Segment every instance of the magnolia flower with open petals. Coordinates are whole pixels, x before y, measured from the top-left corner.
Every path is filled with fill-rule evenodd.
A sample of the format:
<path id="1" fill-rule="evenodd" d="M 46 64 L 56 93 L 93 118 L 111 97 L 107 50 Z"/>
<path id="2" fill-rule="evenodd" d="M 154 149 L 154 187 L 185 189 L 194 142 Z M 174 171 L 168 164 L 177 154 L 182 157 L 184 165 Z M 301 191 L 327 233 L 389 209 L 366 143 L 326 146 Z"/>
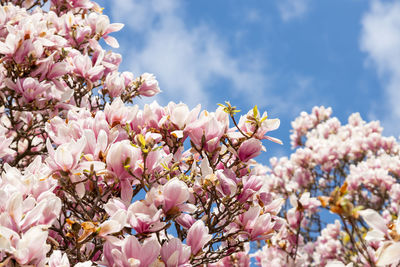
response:
<path id="1" fill-rule="evenodd" d="M 76 143 L 73 139 L 69 143 L 65 143 L 57 147 L 55 151 L 48 138 L 46 145 L 49 152 L 49 157 L 45 160 L 54 171 L 59 171 L 70 172 L 76 170 L 78 167 L 81 155 L 86 143 L 86 138 L 81 138 Z"/>
<path id="2" fill-rule="evenodd" d="M 166 267 L 174 267 L 176 266 L 181 267 L 190 266 L 190 264 L 188 264 L 191 254 L 191 248 L 188 246 L 181 243 L 180 239 L 177 238 L 173 238 L 165 243 L 162 247 L 160 253 L 161 258 L 162 260 L 166 265 Z"/>
<path id="3" fill-rule="evenodd" d="M 274 224 L 276 223 L 271 221 L 271 216 L 269 213 L 261 214 L 261 208 L 256 206 L 250 208 L 243 214 L 239 215 L 238 223 L 245 231 L 249 233 L 249 239 L 254 240 L 258 240 L 265 239 L 271 236 L 274 231 Z"/>
<path id="4" fill-rule="evenodd" d="M 170 121 L 176 126 L 180 129 L 183 130 L 185 126 L 189 124 L 194 121 L 197 117 L 200 111 L 201 105 L 197 105 L 194 109 L 190 111 L 187 105 L 182 103 L 176 104 L 172 102 L 171 101 L 168 105 L 168 109 L 170 114 Z"/>
<path id="5" fill-rule="evenodd" d="M 245 162 L 257 156 L 261 153 L 262 150 L 264 150 L 262 143 L 259 139 L 252 138 L 243 142 L 238 150 L 238 156 L 241 161 Z"/>
<path id="6" fill-rule="evenodd" d="M 137 166 L 139 160 L 141 160 L 141 154 L 140 149 L 132 146 L 129 140 L 122 140 L 124 141 L 117 142 L 111 145 L 106 157 L 107 169 L 111 171 L 120 179 L 129 179 L 132 177 L 127 170 L 134 171 Z"/>
<path id="7" fill-rule="evenodd" d="M 62 254 L 63 253 L 59 250 L 55 250 L 51 255 L 48 263 L 49 267 L 70 267 L 70 264 L 66 253 Z"/>
<path id="8" fill-rule="evenodd" d="M 127 212 L 128 216 L 127 222 L 129 226 L 130 226 L 138 233 L 148 233 L 157 231 L 161 229 L 165 226 L 165 223 L 160 220 L 162 213 L 162 209 L 157 209 L 154 204 L 147 205 L 143 202 L 137 201 L 130 205 Z"/>
<path id="9" fill-rule="evenodd" d="M 189 197 L 189 189 L 187 185 L 182 181 L 181 181 L 176 177 L 167 182 L 163 187 L 164 204 L 163 208 L 165 212 L 167 212 L 174 207 L 175 207 L 187 201 Z"/>
<path id="10" fill-rule="evenodd" d="M 104 247 L 104 264 L 108 266 L 134 267 L 147 267 L 156 261 L 158 256 L 160 252 L 160 246 L 157 240 L 152 239 L 148 239 L 141 244 L 134 235 L 130 235 L 121 240 L 114 238 L 109 238 Z"/>
<path id="11" fill-rule="evenodd" d="M 384 266 L 397 263 L 400 261 L 400 242 L 393 240 L 391 232 L 393 231 L 393 234 L 397 235 L 396 239 L 400 237 L 398 233 L 400 233 L 400 219 L 397 219 L 395 225 L 395 229 L 392 230 L 388 229 L 385 219 L 383 219 L 379 213 L 374 210 L 370 209 L 359 211 L 359 213 L 364 220 L 372 229 L 372 230 L 367 233 L 366 240 L 371 241 L 384 241 L 376 252 L 377 261 L 376 262 L 377 266 Z"/>
<path id="12" fill-rule="evenodd" d="M 107 34 L 121 30 L 124 26 L 124 24 L 118 23 L 112 23 L 111 25 L 108 16 L 104 15 L 99 15 L 96 13 L 91 13 L 89 17 L 89 20 L 95 25 L 95 29 L 96 33 L 100 35 L 104 40 L 107 44 L 114 48 L 118 48 L 119 44 L 117 40 L 113 37 L 112 37 Z"/>
<path id="13" fill-rule="evenodd" d="M 215 113 L 202 112 L 199 119 L 187 125 L 184 131 L 185 134 L 188 134 L 192 142 L 198 147 L 204 146 L 204 149 L 209 152 L 213 152 L 216 148 L 220 146 L 220 140 L 226 130 L 226 125 L 220 121 Z"/>
<path id="14" fill-rule="evenodd" d="M 198 220 L 191 226 L 188 232 L 187 237 L 187 244 L 191 247 L 191 251 L 193 255 L 196 255 L 204 246 L 207 242 L 211 240 L 212 236 L 212 235 L 208 234 L 208 229 L 205 225 L 203 221 L 199 220 Z"/>
<path id="15" fill-rule="evenodd" d="M 43 266 L 46 259 L 46 253 L 50 250 L 50 246 L 46 242 L 48 236 L 48 232 L 42 229 L 42 226 L 35 226 L 31 228 L 27 231 L 21 236 L 17 233 L 5 227 L 0 225 L 0 250 L 8 253 L 12 255 L 11 257 L 15 259 L 17 263 L 22 265 L 33 264 L 36 266 Z"/>

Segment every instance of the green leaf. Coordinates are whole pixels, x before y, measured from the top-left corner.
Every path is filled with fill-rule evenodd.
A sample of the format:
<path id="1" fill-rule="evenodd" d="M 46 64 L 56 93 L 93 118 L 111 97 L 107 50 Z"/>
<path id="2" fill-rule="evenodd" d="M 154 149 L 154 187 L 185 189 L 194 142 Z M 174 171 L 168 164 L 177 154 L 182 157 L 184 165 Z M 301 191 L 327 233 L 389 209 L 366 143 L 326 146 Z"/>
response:
<path id="1" fill-rule="evenodd" d="M 146 145 L 146 141 L 143 135 L 142 134 L 138 134 L 138 135 L 137 139 L 142 147 L 144 147 Z"/>
<path id="2" fill-rule="evenodd" d="M 253 109 L 253 114 L 255 118 L 257 117 L 259 113 L 258 110 L 257 105 L 255 105 Z"/>

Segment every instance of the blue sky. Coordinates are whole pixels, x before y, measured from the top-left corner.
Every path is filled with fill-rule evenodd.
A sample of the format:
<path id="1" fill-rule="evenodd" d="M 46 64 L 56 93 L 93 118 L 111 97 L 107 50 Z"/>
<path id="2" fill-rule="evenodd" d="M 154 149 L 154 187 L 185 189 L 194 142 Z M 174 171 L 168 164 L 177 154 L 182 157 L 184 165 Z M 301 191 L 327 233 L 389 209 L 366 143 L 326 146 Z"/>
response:
<path id="1" fill-rule="evenodd" d="M 107 1 L 98 1 L 112 22 L 123 22 L 126 26 L 113 36 L 119 40 L 120 48 L 115 51 L 123 55 L 122 70 L 130 70 L 136 75 L 146 72 L 154 73 L 158 78 L 162 92 L 155 100 L 164 105 L 171 101 L 186 103 L 193 107 L 200 102 L 205 109 L 213 110 L 226 99 L 245 112 L 257 104 L 260 110 L 267 110 L 271 118 L 277 117 L 281 119 L 281 128 L 270 134 L 283 140 L 284 146 L 266 143 L 268 151 L 263 161 L 272 156 L 288 155 L 290 151 L 289 131 L 291 122 L 302 110 L 309 111 L 316 105 L 331 106 L 334 113 L 344 124 L 351 113 L 358 111 L 365 120 L 380 120 L 385 128 L 385 134 L 398 137 L 400 116 L 400 3 L 393 0 L 279 0 L 273 1 L 245 0 L 121 0 Z"/>

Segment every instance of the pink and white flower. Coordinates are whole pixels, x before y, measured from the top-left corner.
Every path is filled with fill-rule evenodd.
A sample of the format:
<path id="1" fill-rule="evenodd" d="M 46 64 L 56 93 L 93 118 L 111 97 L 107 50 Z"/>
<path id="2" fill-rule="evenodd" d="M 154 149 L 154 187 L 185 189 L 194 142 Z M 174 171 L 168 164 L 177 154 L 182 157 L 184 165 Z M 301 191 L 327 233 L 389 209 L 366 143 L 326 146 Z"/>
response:
<path id="1" fill-rule="evenodd" d="M 208 229 L 205 225 L 203 221 L 199 220 L 198 220 L 191 226 L 189 230 L 187 235 L 187 239 L 186 243 L 191 247 L 191 251 L 193 255 L 195 255 L 211 240 L 212 236 L 212 235 L 208 234 Z"/>

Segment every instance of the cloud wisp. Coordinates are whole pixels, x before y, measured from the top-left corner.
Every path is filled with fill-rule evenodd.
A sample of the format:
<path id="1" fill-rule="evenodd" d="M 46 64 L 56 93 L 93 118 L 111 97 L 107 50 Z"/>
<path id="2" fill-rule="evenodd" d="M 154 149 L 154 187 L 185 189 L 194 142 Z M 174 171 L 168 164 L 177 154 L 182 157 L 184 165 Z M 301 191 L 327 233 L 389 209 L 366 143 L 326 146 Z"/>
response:
<path id="1" fill-rule="evenodd" d="M 400 120 L 400 30 L 400 2 L 395 1 L 385 2 L 374 0 L 371 4 L 370 10 L 362 17 L 362 29 L 360 41 L 360 47 L 362 51 L 366 52 L 368 56 L 367 65 L 376 68 L 377 72 L 381 79 L 385 92 L 388 105 L 388 115 L 383 120 L 384 125 L 392 134 L 397 129 L 398 122 L 394 128 L 393 122 Z"/>
<path id="2" fill-rule="evenodd" d="M 211 85 L 216 82 L 226 82 L 227 96 L 237 94 L 246 96 L 246 90 L 251 91 L 254 98 L 248 97 L 249 102 L 262 99 L 265 93 L 267 79 L 263 74 L 259 65 L 250 63 L 247 57 L 230 54 L 229 40 L 225 40 L 214 31 L 211 26 L 203 22 L 196 25 L 189 25 L 185 23 L 184 18 L 185 2 L 178 0 L 144 0 L 132 1 L 116 0 L 111 7 L 113 20 L 125 23 L 130 31 L 134 33 L 128 45 L 130 51 L 123 51 L 128 57 L 123 60 L 131 62 L 129 66 L 135 73 L 150 72 L 155 73 L 163 91 L 162 98 L 166 98 L 184 102 L 193 105 L 200 103 L 207 103 L 214 92 L 210 92 Z"/>
<path id="3" fill-rule="evenodd" d="M 292 20 L 300 18 L 306 14 L 309 9 L 309 0 L 280 0 L 278 4 L 278 8 L 280 12 L 281 17 L 283 21 L 288 22 Z"/>

